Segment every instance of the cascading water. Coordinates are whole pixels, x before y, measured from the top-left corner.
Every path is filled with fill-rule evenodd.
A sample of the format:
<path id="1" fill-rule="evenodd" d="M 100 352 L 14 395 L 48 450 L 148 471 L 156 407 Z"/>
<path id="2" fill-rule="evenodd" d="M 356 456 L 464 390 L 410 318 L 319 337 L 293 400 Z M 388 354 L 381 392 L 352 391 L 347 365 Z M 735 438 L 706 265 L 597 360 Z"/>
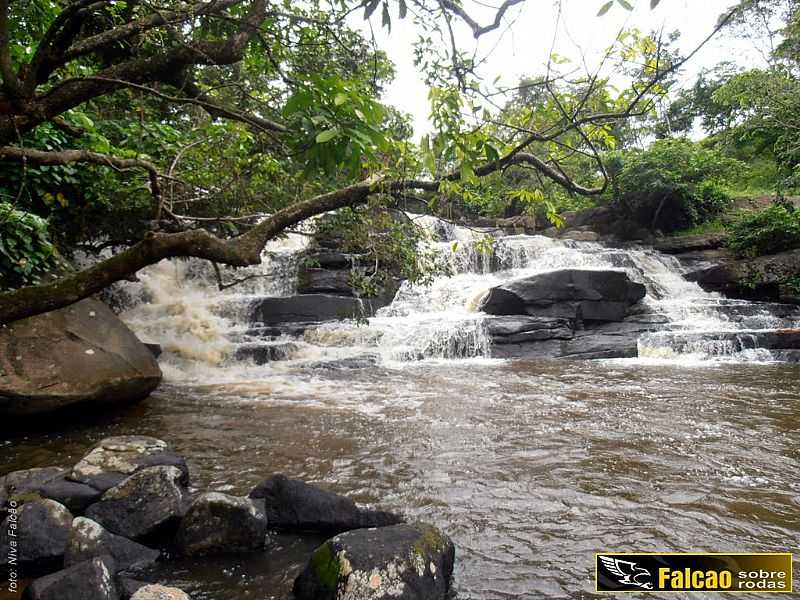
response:
<path id="1" fill-rule="evenodd" d="M 337 321 L 305 326 L 300 330 L 285 329 L 283 334 L 272 332 L 266 342 L 259 324 L 251 322 L 252 304 L 264 296 L 291 296 L 295 291 L 300 255 L 307 245 L 309 236 L 293 234 L 266 247 L 263 265 L 235 271 L 233 277 L 244 282 L 220 292 L 212 267 L 203 261 L 163 262 L 140 273 L 141 284 L 126 285 L 125 294 L 133 298 L 132 306 L 121 317 L 145 340 L 160 343 L 165 353 L 162 362 L 168 377 L 205 380 L 209 377 L 208 364 L 223 368 L 231 379 L 261 376 L 265 367 L 255 367 L 244 349 L 259 346 L 273 358 L 271 369 L 288 370 L 339 360 L 356 360 L 368 364 L 427 359 L 491 358 L 491 341 L 486 328 L 486 316 L 476 310 L 487 289 L 509 280 L 559 268 L 620 269 L 647 287 L 646 308 L 664 321 L 659 331 L 642 335 L 638 343 L 639 357 L 654 358 L 769 360 L 769 351 L 759 348 L 758 333 L 796 325 L 790 314 L 775 315 L 768 305 L 724 299 L 683 278 L 681 266 L 675 258 L 644 247 L 617 249 L 596 243 L 554 239 L 533 235 L 497 235 L 483 230 L 457 226 L 431 216 L 410 215 L 416 224 L 429 230 L 434 240 L 432 249 L 448 262 L 452 275 L 439 277 L 427 286 L 402 285 L 391 304 L 364 323 Z M 493 235 L 491 252 L 479 250 L 488 246 L 477 242 Z"/>

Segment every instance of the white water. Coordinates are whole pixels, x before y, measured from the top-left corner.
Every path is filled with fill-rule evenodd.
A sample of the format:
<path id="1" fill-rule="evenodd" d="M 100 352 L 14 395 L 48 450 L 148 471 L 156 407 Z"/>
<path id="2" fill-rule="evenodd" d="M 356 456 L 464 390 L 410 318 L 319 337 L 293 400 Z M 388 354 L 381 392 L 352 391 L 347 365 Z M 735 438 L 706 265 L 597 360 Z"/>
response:
<path id="1" fill-rule="evenodd" d="M 482 296 L 492 287 L 508 280 L 559 268 L 620 269 L 648 288 L 645 303 L 651 311 L 665 317 L 664 333 L 645 334 L 639 341 L 640 358 L 700 360 L 712 359 L 767 360 L 770 354 L 746 342 L 750 332 L 796 325 L 773 316 L 767 305 L 725 300 L 684 279 L 677 259 L 647 248 L 615 249 L 596 244 L 523 235 L 496 237 L 493 252 L 481 253 L 475 247 L 488 233 L 456 226 L 433 217 L 413 215 L 415 222 L 435 234 L 434 250 L 449 262 L 453 276 L 436 278 L 430 286 L 403 285 L 392 302 L 366 324 L 346 321 L 326 323 L 307 329 L 301 336 L 276 338 L 268 342 L 281 347 L 287 359 L 256 367 L 247 360 L 235 360 L 237 343 L 266 343 L 248 332 L 251 302 L 263 296 L 289 296 L 294 294 L 300 253 L 307 246 L 308 236 L 293 234 L 268 246 L 261 266 L 224 273 L 226 280 L 251 277 L 246 282 L 219 292 L 213 270 L 203 261 L 162 262 L 139 273 L 140 284 L 128 284 L 120 291 L 133 299 L 122 317 L 144 340 L 161 344 L 164 351 L 162 362 L 167 379 L 230 382 L 262 377 L 268 368 L 274 385 L 280 385 L 281 375 L 295 378 L 297 369 L 327 361 L 358 358 L 393 364 L 409 360 L 491 358 L 491 344 L 485 328 L 486 316 L 476 310 Z M 742 331 L 742 341 L 719 340 L 713 334 Z M 680 337 L 692 333 L 691 344 Z M 697 331 L 708 335 L 695 339 Z"/>

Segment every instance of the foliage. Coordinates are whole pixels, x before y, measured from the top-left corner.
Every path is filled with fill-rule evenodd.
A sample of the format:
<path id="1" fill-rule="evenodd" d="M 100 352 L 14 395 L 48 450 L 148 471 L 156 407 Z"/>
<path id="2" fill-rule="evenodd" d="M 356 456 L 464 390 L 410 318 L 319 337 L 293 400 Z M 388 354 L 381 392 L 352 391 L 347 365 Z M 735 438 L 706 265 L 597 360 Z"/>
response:
<path id="1" fill-rule="evenodd" d="M 0 201 L 0 289 L 13 289 L 21 286 L 35 283 L 52 268 L 57 264 L 55 250 L 49 239 L 47 222 L 36 215 L 19 210 L 9 203 Z"/>
<path id="2" fill-rule="evenodd" d="M 728 245 L 738 256 L 749 257 L 780 252 L 800 247 L 800 211 L 789 204 L 778 202 L 767 208 L 747 214 L 731 226 Z"/>
<path id="3" fill-rule="evenodd" d="M 614 202 L 631 218 L 649 229 L 669 232 L 694 226 L 710 219 L 722 212 L 729 205 L 730 200 L 724 186 L 731 174 L 745 166 L 735 160 L 724 157 L 717 151 L 685 139 L 656 140 L 646 151 L 624 151 L 618 158 L 618 171 L 615 175 L 613 184 Z"/>

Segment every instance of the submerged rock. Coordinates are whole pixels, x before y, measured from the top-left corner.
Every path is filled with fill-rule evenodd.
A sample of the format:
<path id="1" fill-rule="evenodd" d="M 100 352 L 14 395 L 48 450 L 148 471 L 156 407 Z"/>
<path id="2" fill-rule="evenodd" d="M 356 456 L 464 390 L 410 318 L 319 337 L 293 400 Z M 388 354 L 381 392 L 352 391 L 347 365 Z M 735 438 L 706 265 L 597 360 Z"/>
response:
<path id="1" fill-rule="evenodd" d="M 186 497 L 187 491 L 184 485 L 184 475 L 180 469 L 172 466 L 158 466 L 146 468 L 136 472 L 116 486 L 104 493 L 100 501 L 90 506 L 85 515 L 113 533 L 132 539 L 140 540 L 154 537 L 176 524 L 185 512 Z"/>
<path id="2" fill-rule="evenodd" d="M 161 381 L 161 372 L 153 355 L 106 305 L 94 299 L 86 299 L 64 308 L 0 326 L 0 414 L 22 416 L 38 414 L 81 404 L 119 405 L 146 398 Z"/>
<path id="3" fill-rule="evenodd" d="M 553 318 L 562 318 L 581 321 L 622 321 L 630 306 L 642 299 L 647 292 L 644 285 L 631 281 L 623 270 L 558 269 L 511 281 L 491 289 L 481 302 L 479 309 L 492 315 L 526 315 Z"/>
<path id="4" fill-rule="evenodd" d="M 245 552 L 257 550 L 264 546 L 267 530 L 267 517 L 251 498 L 237 497 L 215 492 L 203 494 L 196 498 L 181 522 L 176 539 L 176 544 L 180 552 L 186 555 L 200 555 Z"/>
<path id="5" fill-rule="evenodd" d="M 327 541 L 316 550 L 306 568 L 295 581 L 294 594 L 298 600 L 444 600 L 449 589 L 455 556 L 454 544 L 448 537 L 431 525 L 419 523 L 397 525 L 372 529 L 363 529 L 346 532 Z"/>
<path id="6" fill-rule="evenodd" d="M 9 564 L 12 557 L 29 570 L 36 572 L 47 572 L 61 566 L 69 537 L 72 515 L 66 507 L 49 499 L 41 499 L 27 502 L 18 509 L 10 507 L 8 514 L 1 526 L 0 537 L 0 566 Z"/>
<path id="7" fill-rule="evenodd" d="M 78 517 L 73 520 L 69 538 L 64 557 L 64 566 L 69 567 L 97 557 L 110 556 L 115 560 L 116 568 L 121 571 L 145 568 L 155 563 L 160 556 L 160 552 L 118 535 L 112 534 L 95 521 L 84 517 Z"/>
<path id="8" fill-rule="evenodd" d="M 73 467 L 69 475 L 70 480 L 89 485 L 103 492 L 118 484 L 127 477 L 142 469 L 153 466 L 175 466 L 181 471 L 183 484 L 188 485 L 189 476 L 188 467 L 184 458 L 179 456 L 163 441 L 152 437 L 130 435 L 132 436 L 116 436 L 103 439 Z"/>
<path id="9" fill-rule="evenodd" d="M 192 600 L 187 594 L 180 589 L 156 584 L 150 584 L 140 587 L 130 598 L 130 600 Z"/>
<path id="10" fill-rule="evenodd" d="M 404 519 L 396 514 L 359 508 L 351 499 L 310 485 L 302 481 L 290 479 L 281 474 L 276 474 L 251 490 L 250 497 L 264 501 L 264 506 L 267 519 L 271 528 L 299 531 L 316 531 L 326 533 L 335 533 L 364 527 L 380 527 L 401 523 Z"/>
<path id="11" fill-rule="evenodd" d="M 116 570 L 113 560 L 109 557 L 98 557 L 35 580 L 26 591 L 26 600 L 119 600 L 120 596 L 116 586 L 114 574 Z"/>

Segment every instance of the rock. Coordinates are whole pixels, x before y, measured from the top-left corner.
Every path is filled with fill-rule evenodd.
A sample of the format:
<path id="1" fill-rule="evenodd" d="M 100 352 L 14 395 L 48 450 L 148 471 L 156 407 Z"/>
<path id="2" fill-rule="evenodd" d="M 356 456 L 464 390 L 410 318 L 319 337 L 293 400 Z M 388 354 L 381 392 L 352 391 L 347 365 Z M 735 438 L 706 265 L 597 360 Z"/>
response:
<path id="1" fill-rule="evenodd" d="M 571 339 L 574 334 L 569 321 L 565 319 L 556 319 L 510 315 L 512 316 L 498 316 L 487 319 L 486 324 L 487 330 L 495 344 L 512 344 L 555 339 Z"/>
<path id="2" fill-rule="evenodd" d="M 784 329 L 780 330 L 753 330 L 688 332 L 674 331 L 661 331 L 642 336 L 641 343 L 651 353 L 661 354 L 665 353 L 684 354 L 698 353 L 723 356 L 746 350 L 761 349 L 772 351 L 776 357 L 783 357 L 789 363 L 794 352 L 800 349 L 800 329 Z"/>
<path id="3" fill-rule="evenodd" d="M 325 268 L 303 268 L 299 271 L 297 292 L 301 294 L 330 294 L 342 296 L 354 296 L 356 295 L 351 284 L 352 278 L 352 274 L 350 269 L 332 270 Z"/>
<path id="4" fill-rule="evenodd" d="M 131 597 L 130 600 L 192 600 L 185 592 L 177 588 L 154 584 L 150 584 L 139 588 Z"/>
<path id="5" fill-rule="evenodd" d="M 299 350 L 298 344 L 290 342 L 258 343 L 251 342 L 237 346 L 234 355 L 234 361 L 250 360 L 257 365 L 263 365 L 271 362 L 288 359 Z"/>
<path id="6" fill-rule="evenodd" d="M 160 556 L 160 552 L 118 535 L 112 534 L 95 521 L 84 517 L 78 517 L 73 520 L 69 538 L 64 557 L 64 566 L 68 567 L 102 556 L 110 556 L 114 559 L 117 569 L 121 571 L 142 569 L 155 563 Z"/>
<path id="7" fill-rule="evenodd" d="M 120 596 L 116 587 L 114 574 L 116 569 L 112 559 L 108 557 L 99 557 L 93 559 L 35 580 L 26 591 L 25 596 L 26 600 L 119 600 Z"/>
<path id="8" fill-rule="evenodd" d="M 124 575 L 117 575 L 117 587 L 120 594 L 121 600 L 129 600 L 139 589 L 148 585 L 152 585 L 150 582 L 137 579 Z"/>
<path id="9" fill-rule="evenodd" d="M 642 299 L 646 293 L 644 285 L 631 281 L 625 272 L 614 270 L 560 269 L 514 280 L 490 289 L 480 304 L 480 310 L 495 315 L 527 315 L 552 318 L 563 318 L 581 321 L 622 321 L 630 306 Z"/>
<path id="10" fill-rule="evenodd" d="M 175 466 L 182 472 L 182 483 L 188 486 L 189 474 L 185 459 L 177 455 L 164 441 L 149 436 L 115 436 L 104 439 L 89 451 L 73 468 L 68 477 L 73 481 L 89 485 L 101 491 L 105 491 L 118 484 L 127 477 L 140 470 L 152 466 Z"/>
<path id="11" fill-rule="evenodd" d="M 111 532 L 134 540 L 152 539 L 176 524 L 185 512 L 186 492 L 184 475 L 180 469 L 172 466 L 157 466 L 146 468 L 136 472 L 116 486 L 104 493 L 100 501 L 90 506 L 85 515 L 95 521 Z"/>
<path id="12" fill-rule="evenodd" d="M 343 370 L 368 368 L 376 366 L 380 361 L 380 356 L 372 354 L 364 354 L 346 358 L 324 361 L 315 361 L 304 366 L 310 369 L 317 370 L 321 369 L 328 370 Z"/>
<path id="13" fill-rule="evenodd" d="M 102 491 L 85 484 L 72 481 L 66 479 L 66 474 L 62 474 L 57 478 L 43 484 L 39 489 L 39 493 L 42 497 L 51 499 L 64 505 L 74 514 L 81 514 L 92 504 L 100 499 Z"/>
<path id="14" fill-rule="evenodd" d="M 298 480 L 290 479 L 281 474 L 276 474 L 254 488 L 248 496 L 264 501 L 266 517 L 271 528 L 332 533 L 367 527 L 382 527 L 403 522 L 402 516 L 390 513 L 359 508 L 351 499 L 321 489 Z"/>
<path id="15" fill-rule="evenodd" d="M 451 540 L 431 525 L 423 524 L 401 524 L 388 527 L 350 531 L 328 540 L 316 550 L 305 570 L 295 580 L 294 593 L 297 600 L 445 600 L 449 589 L 454 561 L 455 551 Z"/>
<path id="16" fill-rule="evenodd" d="M 655 241 L 654 248 L 659 251 L 669 254 L 680 254 L 688 252 L 695 252 L 709 250 L 714 250 L 724 246 L 728 238 L 728 234 L 724 233 L 712 233 L 706 234 L 679 236 L 661 238 Z"/>
<path id="17" fill-rule="evenodd" d="M 383 305 L 368 299 L 362 300 L 356 298 L 321 294 L 309 294 L 287 297 L 269 297 L 258 300 L 253 306 L 253 316 L 252 321 L 272 325 L 284 323 L 307 322 L 315 322 L 359 318 L 373 316 L 375 311 Z"/>
<path id="18" fill-rule="evenodd" d="M 119 405 L 146 398 L 161 381 L 161 372 L 153 355 L 107 306 L 94 299 L 85 299 L 68 307 L 0 326 L 0 415 L 28 416 L 82 404 Z"/>
<path id="19" fill-rule="evenodd" d="M 721 293 L 729 297 L 751 300 L 780 301 L 782 293 L 782 286 L 785 282 L 800 276 L 800 249 L 786 252 L 762 256 L 751 259 L 732 260 L 706 268 L 699 269 L 686 275 L 687 280 L 696 281 L 705 291 Z"/>
<path id="20" fill-rule="evenodd" d="M 181 522 L 176 539 L 177 548 L 184 555 L 200 555 L 248 552 L 260 549 L 264 546 L 267 532 L 267 518 L 255 501 L 245 497 L 237 497 L 215 492 L 203 494 L 196 498 Z"/>
<path id="21" fill-rule="evenodd" d="M 27 498 L 34 499 L 40 496 L 39 491 L 44 484 L 58 477 L 63 473 L 63 469 L 56 467 L 48 467 L 44 468 L 36 468 L 11 472 L 0 478 L 0 508 L 4 507 L 9 499 L 15 499 L 19 505 Z"/>
<path id="22" fill-rule="evenodd" d="M 581 242 L 596 242 L 600 240 L 600 235 L 593 231 L 585 231 L 574 229 L 561 232 L 559 238 L 564 239 Z"/>
<path id="23" fill-rule="evenodd" d="M 10 504 L 7 516 L 3 522 L 0 534 L 0 565 L 7 565 L 15 554 L 18 562 L 29 570 L 36 572 L 45 572 L 60 567 L 69 537 L 72 515 L 66 507 L 49 499 L 41 499 L 27 502 L 18 509 Z"/>

